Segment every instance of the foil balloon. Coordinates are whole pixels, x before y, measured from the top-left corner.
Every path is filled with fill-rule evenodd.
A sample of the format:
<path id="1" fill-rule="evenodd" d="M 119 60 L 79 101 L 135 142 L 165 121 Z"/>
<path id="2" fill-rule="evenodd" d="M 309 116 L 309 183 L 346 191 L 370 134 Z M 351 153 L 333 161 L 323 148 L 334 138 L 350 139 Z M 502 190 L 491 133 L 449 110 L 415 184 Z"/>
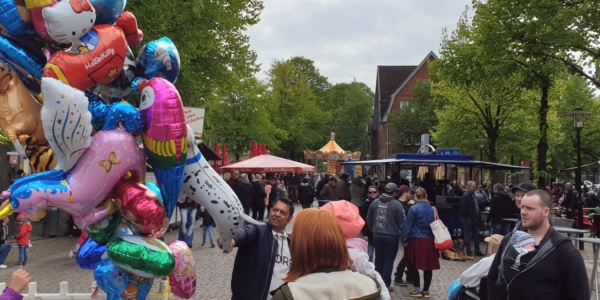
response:
<path id="1" fill-rule="evenodd" d="M 160 201 L 163 205 L 164 207 L 164 202 L 162 198 L 162 195 L 158 186 L 155 184 L 151 182 L 147 182 L 146 185 L 146 186 L 154 192 Z"/>
<path id="2" fill-rule="evenodd" d="M 140 105 L 140 110 L 142 114 L 142 122 L 144 130 L 142 137 L 149 164 L 152 166 L 158 185 L 161 191 L 168 217 L 170 218 L 177 202 L 180 192 L 187 148 L 187 130 L 184 113 L 183 104 L 177 90 L 172 83 L 162 78 L 154 78 L 150 80 L 142 80 L 138 86 L 138 90 L 141 94 Z"/>
<path id="3" fill-rule="evenodd" d="M 26 7 L 29 11 L 30 18 L 34 28 L 38 35 L 48 42 L 53 42 L 53 41 L 48 34 L 46 25 L 44 19 L 43 15 L 43 11 L 46 7 L 50 7 L 54 6 L 57 2 L 56 0 L 19 0 L 23 1 Z"/>
<path id="4" fill-rule="evenodd" d="M 98 286 L 107 293 L 107 299 L 111 300 L 126 299 L 138 300 L 139 299 L 146 299 L 151 289 L 153 283 L 152 279 L 140 277 L 129 273 L 116 265 L 109 259 L 103 259 L 96 267 L 94 271 L 94 278 L 97 282 Z"/>
<path id="5" fill-rule="evenodd" d="M 13 36 L 30 35 L 35 34 L 35 31 L 30 23 L 31 19 L 28 11 L 23 2 L 24 1 L 4 0 L 0 0 L 0 24 L 7 32 L 9 34 Z"/>
<path id="6" fill-rule="evenodd" d="M 91 123 L 94 130 L 99 131 L 104 125 L 105 120 L 107 113 L 108 108 L 108 104 L 104 100 L 98 96 L 94 94 L 89 92 L 85 92 L 85 95 L 88 99 L 88 109 L 91 113 L 92 117 Z"/>
<path id="7" fill-rule="evenodd" d="M 40 144 L 35 137 L 27 135 L 20 135 L 18 138 L 21 145 L 26 145 L 25 149 L 26 157 L 28 158 L 30 167 L 30 171 L 32 174 L 47 171 L 53 169 L 56 165 L 57 160 L 50 146 L 46 144 Z"/>
<path id="8" fill-rule="evenodd" d="M 137 20 L 133 13 L 128 11 L 124 11 L 118 18 L 116 22 L 116 25 L 122 28 L 124 32 L 128 45 L 133 46 L 137 45 L 143 40 L 143 35 L 142 31 L 138 29 Z"/>
<path id="9" fill-rule="evenodd" d="M 105 243 L 109 241 L 115 232 L 115 231 L 121 222 L 122 216 L 117 212 L 106 217 L 99 221 L 94 223 L 87 227 L 85 229 L 90 239 L 98 243 Z"/>
<path id="10" fill-rule="evenodd" d="M 15 41 L 3 36 L 0 36 L 0 59 L 11 66 L 14 71 L 18 74 L 22 81 L 26 83 L 28 88 L 34 92 L 39 93 L 40 87 L 40 82 L 44 65 L 46 61 L 30 51 L 26 51 L 24 46 Z"/>
<path id="11" fill-rule="evenodd" d="M 62 50 L 57 52 L 51 57 L 46 65 L 42 75 L 45 77 L 55 78 L 78 89 L 83 90 L 90 88 L 96 85 L 105 85 L 110 83 L 117 78 L 122 71 L 125 57 L 127 51 L 127 47 L 123 31 L 120 27 L 108 25 L 99 25 L 94 27 L 86 34 L 76 41 L 71 48 L 67 51 Z"/>
<path id="12" fill-rule="evenodd" d="M 136 76 L 136 65 L 135 58 L 132 51 L 128 48 L 127 54 L 123 66 L 123 70 L 119 76 L 109 84 L 101 87 L 100 89 L 100 93 L 108 97 L 109 102 L 112 103 L 128 99 L 131 93 L 131 85 Z"/>
<path id="13" fill-rule="evenodd" d="M 144 78 L 149 79 L 156 77 L 164 78 L 174 84 L 180 72 L 180 58 L 177 49 L 171 40 L 166 37 L 146 43 L 139 51 L 137 64 L 138 74 Z"/>
<path id="14" fill-rule="evenodd" d="M 98 207 L 117 181 L 128 173 L 138 180 L 145 177 L 145 158 L 142 150 L 138 147 L 134 137 L 123 129 L 101 131 L 91 138 L 91 114 L 87 111 L 88 103 L 84 94 L 57 80 L 49 78 L 42 78 L 42 89 L 45 100 L 42 112 L 42 120 L 47 138 L 58 160 L 56 168 L 50 171 L 31 175 L 17 179 L 7 190 L 0 194 L 0 198 L 9 197 L 13 210 L 28 216 L 34 216 L 50 204 L 71 214 L 77 227 L 84 228 L 116 211 L 116 206 L 111 200 Z"/>
<path id="15" fill-rule="evenodd" d="M 192 252 L 185 242 L 181 241 L 172 241 L 167 244 L 171 249 L 175 257 L 176 263 L 174 271 L 169 276 L 169 283 L 171 287 L 171 292 L 178 297 L 185 299 L 189 299 L 195 294 L 196 288 L 196 272 L 194 260 Z"/>
<path id="16" fill-rule="evenodd" d="M 94 270 L 101 261 L 102 257 L 106 250 L 106 244 L 100 244 L 96 242 L 92 239 L 88 237 L 82 244 L 77 253 L 76 259 L 76 263 L 79 268 L 89 270 Z"/>
<path id="17" fill-rule="evenodd" d="M 123 217 L 134 226 L 144 235 L 153 235 L 157 233 L 162 229 L 166 216 L 164 208 L 153 191 L 137 181 L 130 179 L 118 181 L 113 190 L 113 195 Z"/>
<path id="18" fill-rule="evenodd" d="M 107 251 L 108 257 L 117 265 L 129 272 L 136 275 L 147 278 L 160 277 L 168 276 L 175 269 L 175 258 L 170 248 L 164 243 L 158 239 L 151 237 L 129 236 L 122 236 L 112 241 L 108 244 Z"/>
<path id="19" fill-rule="evenodd" d="M 117 102 L 110 105 L 107 110 L 104 123 L 102 130 L 109 130 L 121 127 L 127 131 L 136 134 L 142 133 L 141 115 L 139 111 L 135 107 L 130 104 L 126 102 Z"/>
<path id="20" fill-rule="evenodd" d="M 94 24 L 96 18 L 96 14 L 94 8 L 88 0 L 65 0 L 59 2 L 52 6 L 49 5 L 43 8 L 41 12 L 44 21 L 43 25 L 46 30 L 37 28 L 39 34 L 48 41 L 53 41 L 59 44 L 68 44 L 73 43 L 78 40 L 91 29 Z"/>
<path id="21" fill-rule="evenodd" d="M 18 140 L 18 136 L 23 135 L 31 136 L 35 137 L 38 143 L 47 144 L 45 137 L 40 112 L 42 105 L 34 99 L 20 79 L 6 64 L 0 61 L 0 102 L 2 106 L 0 110 L 0 126 L 13 144 L 18 153 L 24 158 L 26 157 L 25 149 Z"/>
<path id="22" fill-rule="evenodd" d="M 125 222 L 123 220 L 115 230 L 113 234 L 110 238 L 109 241 L 111 241 L 123 236 L 132 236 L 136 234 L 130 225 Z"/>
<path id="23" fill-rule="evenodd" d="M 96 20 L 95 25 L 106 24 L 112 24 L 116 22 L 118 17 L 123 11 L 126 5 L 127 0 L 90 0 L 96 11 Z"/>
<path id="24" fill-rule="evenodd" d="M 254 224 L 261 224 L 245 214 L 242 204 L 230 186 L 218 175 L 201 154 L 195 142 L 193 131 L 188 124 L 187 129 L 188 134 L 187 145 L 188 149 L 183 183 L 181 191 L 182 195 L 189 197 L 207 209 L 215 221 L 217 230 L 223 244 L 223 249 L 227 250 L 231 248 L 231 243 L 232 239 L 243 225 L 242 220 Z"/>

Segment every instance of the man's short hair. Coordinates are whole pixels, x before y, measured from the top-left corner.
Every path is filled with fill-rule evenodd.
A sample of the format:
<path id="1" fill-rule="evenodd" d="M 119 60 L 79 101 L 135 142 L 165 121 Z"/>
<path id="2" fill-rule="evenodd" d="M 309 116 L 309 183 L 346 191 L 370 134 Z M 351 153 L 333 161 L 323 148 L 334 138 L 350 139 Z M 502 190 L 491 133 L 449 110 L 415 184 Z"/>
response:
<path id="1" fill-rule="evenodd" d="M 502 185 L 503 184 L 497 183 L 496 183 L 493 188 L 494 190 L 499 191 L 503 191 L 504 189 Z"/>
<path id="2" fill-rule="evenodd" d="M 476 187 L 477 186 L 475 182 L 473 181 L 468 181 L 466 186 L 468 186 L 466 187 L 472 186 Z"/>
<path id="3" fill-rule="evenodd" d="M 333 181 L 337 182 L 338 180 L 335 176 L 331 176 L 329 179 L 329 182 Z"/>
<path id="4" fill-rule="evenodd" d="M 290 199 L 286 198 L 278 198 L 274 203 L 273 205 L 278 202 L 280 202 L 286 204 L 289 208 L 290 216 L 293 216 L 294 212 L 294 207 L 293 203 Z"/>
<path id="5" fill-rule="evenodd" d="M 553 202 L 551 194 L 544 190 L 537 189 L 529 191 L 524 195 L 527 196 L 538 196 L 540 200 L 540 204 L 542 207 L 546 207 L 552 210 L 553 206 Z"/>
<path id="6" fill-rule="evenodd" d="M 262 179 L 262 175 L 258 174 L 255 174 L 255 179 L 259 180 Z"/>

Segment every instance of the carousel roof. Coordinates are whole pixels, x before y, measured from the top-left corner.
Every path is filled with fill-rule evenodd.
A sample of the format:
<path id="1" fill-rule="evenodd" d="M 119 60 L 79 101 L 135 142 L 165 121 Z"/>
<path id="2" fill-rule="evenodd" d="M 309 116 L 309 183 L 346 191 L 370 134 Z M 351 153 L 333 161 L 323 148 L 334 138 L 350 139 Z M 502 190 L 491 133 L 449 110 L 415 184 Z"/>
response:
<path id="1" fill-rule="evenodd" d="M 318 150 L 319 151 L 326 153 L 336 152 L 340 153 L 341 152 L 346 152 L 335 142 L 336 141 L 332 138 L 325 146 Z"/>

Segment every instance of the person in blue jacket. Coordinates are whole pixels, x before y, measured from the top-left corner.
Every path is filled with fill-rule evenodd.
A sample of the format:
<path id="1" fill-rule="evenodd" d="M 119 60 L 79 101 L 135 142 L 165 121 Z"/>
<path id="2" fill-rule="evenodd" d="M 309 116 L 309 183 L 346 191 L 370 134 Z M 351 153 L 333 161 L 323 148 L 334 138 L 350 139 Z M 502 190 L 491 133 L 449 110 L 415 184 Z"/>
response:
<path id="1" fill-rule="evenodd" d="M 294 212 L 293 202 L 286 198 L 279 198 L 273 204 L 268 217 L 268 222 L 260 225 L 248 224 L 244 225 L 232 240 L 232 248 L 223 252 L 230 253 L 234 247 L 238 247 L 233 269 L 231 282 L 232 300 L 242 299 L 247 300 L 267 300 L 272 298 L 269 292 L 276 289 L 283 284 L 282 278 L 286 276 L 291 264 L 291 259 L 289 247 L 290 237 L 286 231 L 286 227 L 292 219 Z M 221 240 L 217 239 L 218 246 L 222 249 Z"/>

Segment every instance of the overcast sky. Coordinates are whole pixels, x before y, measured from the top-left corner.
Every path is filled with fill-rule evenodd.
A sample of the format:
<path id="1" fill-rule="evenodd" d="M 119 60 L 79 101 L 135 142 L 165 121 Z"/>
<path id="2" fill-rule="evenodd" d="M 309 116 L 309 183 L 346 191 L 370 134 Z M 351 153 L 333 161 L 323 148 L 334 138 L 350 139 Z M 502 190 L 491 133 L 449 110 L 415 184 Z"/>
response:
<path id="1" fill-rule="evenodd" d="M 418 65 L 431 50 L 438 54 L 443 26 L 453 30 L 466 5 L 470 4 L 472 0 L 264 0 L 264 9 L 259 23 L 249 29 L 250 46 L 258 55 L 258 62 L 262 65 L 260 77 L 265 78 L 264 74 L 273 61 L 298 56 L 303 56 L 314 61 L 321 74 L 329 79 L 330 83 L 350 82 L 354 79 L 365 83 L 374 90 L 377 65 Z"/>

